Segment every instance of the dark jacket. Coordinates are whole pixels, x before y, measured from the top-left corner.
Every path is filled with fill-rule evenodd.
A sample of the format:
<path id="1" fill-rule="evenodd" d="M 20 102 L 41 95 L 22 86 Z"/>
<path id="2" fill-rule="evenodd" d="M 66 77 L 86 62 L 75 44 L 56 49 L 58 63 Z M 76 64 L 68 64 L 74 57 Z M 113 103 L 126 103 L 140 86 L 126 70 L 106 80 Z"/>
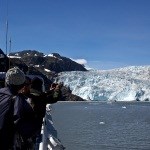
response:
<path id="1" fill-rule="evenodd" d="M 37 119 L 33 110 L 31 106 L 26 100 L 24 96 L 25 95 L 19 94 L 18 93 L 15 97 L 14 101 L 13 99 L 14 104 L 13 115 L 13 125 L 12 129 L 15 129 L 10 133 L 15 135 L 16 133 L 21 137 L 23 141 L 25 141 L 29 138 L 36 134 L 38 128 L 37 125 Z M 7 94 L 12 95 L 14 94 L 10 87 L 6 87 L 1 89 L 0 88 L 0 92 L 3 93 Z M 15 142 L 13 138 L 8 141 L 14 141 L 14 144 L 16 143 Z M 14 145 L 12 145 L 12 146 L 16 146 Z M 20 142 L 22 142 L 21 140 Z"/>
<path id="2" fill-rule="evenodd" d="M 46 108 L 46 104 L 51 104 L 55 103 L 59 100 L 61 93 L 62 92 L 58 89 L 59 90 L 53 90 L 45 92 L 41 92 L 37 90 L 33 89 L 30 90 L 30 94 L 29 96 L 30 102 L 33 108 L 39 122 L 37 123 L 40 125 L 39 128 L 40 129 L 42 125 L 43 117 L 45 116 Z"/>

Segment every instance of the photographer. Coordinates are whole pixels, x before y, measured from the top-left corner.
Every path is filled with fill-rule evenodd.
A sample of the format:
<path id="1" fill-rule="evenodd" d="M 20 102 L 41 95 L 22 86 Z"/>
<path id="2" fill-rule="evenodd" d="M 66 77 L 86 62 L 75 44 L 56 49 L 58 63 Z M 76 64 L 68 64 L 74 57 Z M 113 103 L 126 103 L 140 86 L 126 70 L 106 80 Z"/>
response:
<path id="1" fill-rule="evenodd" d="M 45 117 L 46 108 L 46 104 L 50 104 L 55 103 L 60 99 L 61 95 L 61 90 L 60 90 L 62 85 L 56 84 L 53 83 L 51 86 L 49 91 L 43 92 L 43 82 L 40 78 L 36 77 L 31 80 L 30 91 L 30 93 L 28 97 L 29 97 L 28 100 L 32 107 L 39 121 L 38 126 L 39 124 L 39 130 L 41 130 L 41 128 L 44 115 Z"/>

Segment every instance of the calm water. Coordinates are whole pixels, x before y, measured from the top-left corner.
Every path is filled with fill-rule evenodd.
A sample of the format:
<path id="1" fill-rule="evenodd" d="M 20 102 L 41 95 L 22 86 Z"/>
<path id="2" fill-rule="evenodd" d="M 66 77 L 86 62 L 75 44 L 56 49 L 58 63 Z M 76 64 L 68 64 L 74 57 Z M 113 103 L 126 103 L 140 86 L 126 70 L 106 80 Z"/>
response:
<path id="1" fill-rule="evenodd" d="M 57 129 L 58 137 L 66 148 L 66 150 L 150 150 L 150 103 L 134 102 L 130 103 L 118 102 L 111 103 L 99 102 L 61 102 L 52 105 L 52 116 L 55 127 Z"/>

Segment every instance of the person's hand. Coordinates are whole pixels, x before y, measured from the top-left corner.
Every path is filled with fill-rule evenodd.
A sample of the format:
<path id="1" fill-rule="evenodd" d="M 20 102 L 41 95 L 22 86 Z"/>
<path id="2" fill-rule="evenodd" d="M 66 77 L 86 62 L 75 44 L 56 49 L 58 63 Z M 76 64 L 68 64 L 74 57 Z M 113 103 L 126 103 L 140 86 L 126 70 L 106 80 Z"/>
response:
<path id="1" fill-rule="evenodd" d="M 60 90 L 62 88 L 63 84 L 61 83 L 52 83 L 50 87 L 50 90 Z"/>
<path id="2" fill-rule="evenodd" d="M 54 90 L 56 88 L 57 84 L 56 83 L 52 83 L 50 87 L 50 90 Z"/>

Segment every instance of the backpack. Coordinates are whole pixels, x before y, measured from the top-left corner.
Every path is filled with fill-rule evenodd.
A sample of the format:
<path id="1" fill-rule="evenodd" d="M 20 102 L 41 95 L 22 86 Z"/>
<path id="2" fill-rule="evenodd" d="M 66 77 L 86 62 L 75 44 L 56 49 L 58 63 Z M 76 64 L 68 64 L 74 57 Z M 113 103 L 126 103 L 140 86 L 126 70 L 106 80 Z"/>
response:
<path id="1" fill-rule="evenodd" d="M 13 114 L 14 105 L 12 104 L 14 104 L 13 99 L 15 98 L 13 98 L 14 96 L 4 92 L 5 93 L 1 93 L 4 90 L 0 90 L 0 149 L 1 148 L 6 150 L 10 148 L 8 147 L 11 147 L 13 142 L 13 135 L 14 131 Z"/>

